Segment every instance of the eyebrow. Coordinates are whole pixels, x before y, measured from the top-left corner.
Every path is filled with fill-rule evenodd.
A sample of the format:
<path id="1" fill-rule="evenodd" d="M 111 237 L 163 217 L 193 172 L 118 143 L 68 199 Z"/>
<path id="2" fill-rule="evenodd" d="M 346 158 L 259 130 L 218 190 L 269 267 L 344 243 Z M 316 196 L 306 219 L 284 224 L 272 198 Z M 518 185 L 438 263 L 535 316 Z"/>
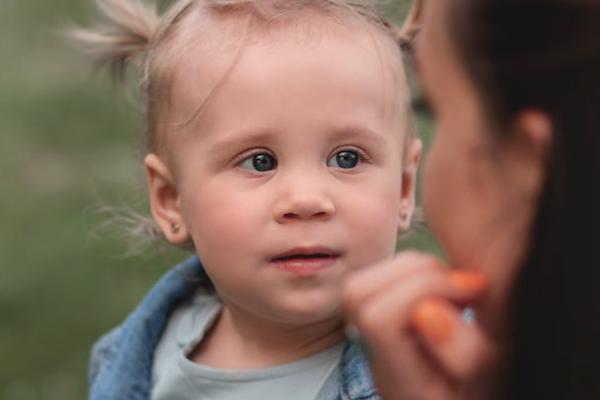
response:
<path id="1" fill-rule="evenodd" d="M 272 143 L 276 137 L 276 133 L 265 129 L 254 129 L 250 130 L 237 130 L 219 139 L 214 145 L 212 151 L 213 153 L 218 155 L 231 153 L 232 148 L 244 148 L 253 146 L 259 144 Z"/>
<path id="2" fill-rule="evenodd" d="M 279 135 L 274 131 L 266 129 L 252 129 L 248 130 L 240 130 L 225 135 L 216 142 L 210 152 L 218 157 L 229 156 L 233 149 L 243 149 L 259 145 L 264 146 L 274 145 L 277 141 Z M 326 135 L 328 142 L 333 143 L 345 140 L 363 140 L 368 141 L 375 146 L 387 146 L 388 144 L 383 135 L 369 128 L 359 125 L 341 125 L 330 128 Z"/>
<path id="3" fill-rule="evenodd" d="M 359 125 L 349 125 L 347 126 L 340 126 L 336 127 L 331 131 L 333 132 L 332 139 L 334 141 L 345 139 L 362 139 L 367 140 L 371 142 L 375 145 L 379 145 L 384 146 L 388 144 L 383 135 L 367 127 Z"/>

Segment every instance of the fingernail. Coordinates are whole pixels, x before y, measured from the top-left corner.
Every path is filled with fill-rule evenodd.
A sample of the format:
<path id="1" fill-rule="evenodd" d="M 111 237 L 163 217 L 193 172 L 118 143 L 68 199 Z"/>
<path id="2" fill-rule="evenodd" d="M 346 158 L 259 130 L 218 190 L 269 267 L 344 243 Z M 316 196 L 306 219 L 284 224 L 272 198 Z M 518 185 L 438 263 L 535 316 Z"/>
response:
<path id="1" fill-rule="evenodd" d="M 479 292 L 485 289 L 488 284 L 487 279 L 483 275 L 479 273 L 461 270 L 455 270 L 450 272 L 449 279 L 450 284 L 455 287 L 461 290 L 466 290 L 475 292 Z"/>
<path id="2" fill-rule="evenodd" d="M 412 317 L 412 322 L 417 331 L 429 341 L 439 344 L 447 342 L 451 337 L 454 331 L 455 323 L 455 317 L 448 305 L 438 300 L 429 299 L 421 302 L 415 306 Z"/>

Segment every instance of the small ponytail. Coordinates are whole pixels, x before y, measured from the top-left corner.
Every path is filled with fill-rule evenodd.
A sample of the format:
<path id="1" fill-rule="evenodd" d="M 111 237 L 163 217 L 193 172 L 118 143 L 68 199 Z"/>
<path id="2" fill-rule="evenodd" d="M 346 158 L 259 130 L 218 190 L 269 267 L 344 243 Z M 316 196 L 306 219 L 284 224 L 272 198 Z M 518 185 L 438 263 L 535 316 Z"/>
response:
<path id="1" fill-rule="evenodd" d="M 159 28 L 160 18 L 155 7 L 144 3 L 143 0 L 96 0 L 98 6 L 106 20 L 94 28 L 88 29 L 75 29 L 71 32 L 71 36 L 82 45 L 84 51 L 90 55 L 100 66 L 108 65 L 114 78 L 121 82 L 124 78 L 128 64 L 133 63 L 137 68 L 141 66 L 140 59 L 151 46 L 155 35 Z"/>
<path id="2" fill-rule="evenodd" d="M 396 31 L 396 40 L 404 50 L 411 50 L 422 25 L 423 11 L 425 0 L 414 0 L 410 11 L 404 23 L 401 28 Z"/>

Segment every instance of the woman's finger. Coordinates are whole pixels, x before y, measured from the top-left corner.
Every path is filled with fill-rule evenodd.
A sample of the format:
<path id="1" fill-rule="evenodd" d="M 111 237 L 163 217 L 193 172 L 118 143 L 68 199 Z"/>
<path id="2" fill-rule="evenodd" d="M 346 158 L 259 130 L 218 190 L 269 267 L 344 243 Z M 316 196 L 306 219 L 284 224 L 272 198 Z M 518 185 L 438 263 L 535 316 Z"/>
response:
<path id="1" fill-rule="evenodd" d="M 383 291 L 388 287 L 400 281 L 406 281 L 414 274 L 421 274 L 429 272 L 438 273 L 447 270 L 447 267 L 438 259 L 432 256 L 415 252 L 404 252 L 399 254 L 391 260 L 366 268 L 353 272 L 346 280 L 344 286 L 344 300 L 346 307 L 350 310 L 356 309 L 366 302 L 371 297 Z"/>
<path id="2" fill-rule="evenodd" d="M 446 268 L 430 264 L 431 257 L 422 257 L 418 254 L 411 254 L 381 265 L 376 269 L 369 269 L 370 274 L 362 274 L 351 285 L 346 287 L 346 298 L 353 301 L 347 305 L 348 318 L 358 329 L 366 339 L 372 351 L 372 366 L 379 390 L 391 398 L 396 398 L 395 389 L 403 387 L 403 396 L 423 395 L 425 388 L 430 392 L 445 393 L 451 391 L 455 377 L 470 374 L 479 363 L 479 346 L 472 346 L 465 350 L 470 345 L 452 334 L 460 335 L 458 325 L 462 323 L 460 309 L 463 304 L 475 304 L 485 292 L 487 285 L 486 279 L 477 273 Z M 444 307 L 428 307 L 426 302 L 431 299 L 444 299 Z M 460 351 L 465 351 L 465 356 L 461 358 Z M 458 355 L 458 361 L 453 360 Z"/>
<path id="3" fill-rule="evenodd" d="M 411 288 L 409 292 L 404 281 L 398 282 L 387 289 L 371 297 L 349 317 L 369 344 L 373 371 L 379 391 L 383 398 L 410 398 L 420 393 L 414 392 L 414 388 L 422 388 L 432 375 L 431 367 L 425 358 L 417 336 L 410 329 L 410 320 L 406 310 L 410 309 L 409 305 L 417 298 L 419 293 L 426 289 L 431 278 L 427 277 L 410 284 Z"/>
<path id="4" fill-rule="evenodd" d="M 395 339 L 399 330 L 410 327 L 410 319 L 414 306 L 420 301 L 427 298 L 438 297 L 447 299 L 455 304 L 474 303 L 486 288 L 485 280 L 477 274 L 461 271 L 452 271 L 432 269 L 423 269 L 418 274 L 414 273 L 407 277 L 386 283 L 382 289 L 374 291 L 369 298 L 350 306 L 348 310 L 350 321 L 356 324 L 358 328 L 369 336 L 376 337 L 389 331 L 392 336 L 391 340 Z"/>
<path id="5" fill-rule="evenodd" d="M 429 353 L 452 378 L 462 382 L 473 381 L 485 371 L 487 366 L 492 364 L 496 348 L 493 342 L 481 329 L 475 321 L 465 321 L 461 310 L 448 301 L 437 298 L 429 298 L 421 301 L 413 308 L 410 319 L 412 327 L 420 337 L 423 344 Z"/>

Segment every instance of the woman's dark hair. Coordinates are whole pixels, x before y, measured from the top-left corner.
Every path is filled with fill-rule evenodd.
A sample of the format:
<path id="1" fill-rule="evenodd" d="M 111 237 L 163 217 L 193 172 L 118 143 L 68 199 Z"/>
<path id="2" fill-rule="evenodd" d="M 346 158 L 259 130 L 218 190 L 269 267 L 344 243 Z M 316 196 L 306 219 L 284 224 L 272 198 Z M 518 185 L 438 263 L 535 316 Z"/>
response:
<path id="1" fill-rule="evenodd" d="M 491 133 L 497 135 L 515 134 L 512 124 L 519 112 L 531 108 L 543 111 L 550 117 L 554 127 L 552 149 L 548 162 L 547 177 L 532 230 L 531 241 L 512 295 L 513 309 L 507 365 L 507 392 L 502 398 L 519 399 L 600 399 L 600 252 L 600 234 L 594 230 L 600 229 L 600 103 L 600 0 L 452 0 L 448 20 L 450 39 L 463 66 L 478 89 L 480 99 L 496 127 Z"/>

